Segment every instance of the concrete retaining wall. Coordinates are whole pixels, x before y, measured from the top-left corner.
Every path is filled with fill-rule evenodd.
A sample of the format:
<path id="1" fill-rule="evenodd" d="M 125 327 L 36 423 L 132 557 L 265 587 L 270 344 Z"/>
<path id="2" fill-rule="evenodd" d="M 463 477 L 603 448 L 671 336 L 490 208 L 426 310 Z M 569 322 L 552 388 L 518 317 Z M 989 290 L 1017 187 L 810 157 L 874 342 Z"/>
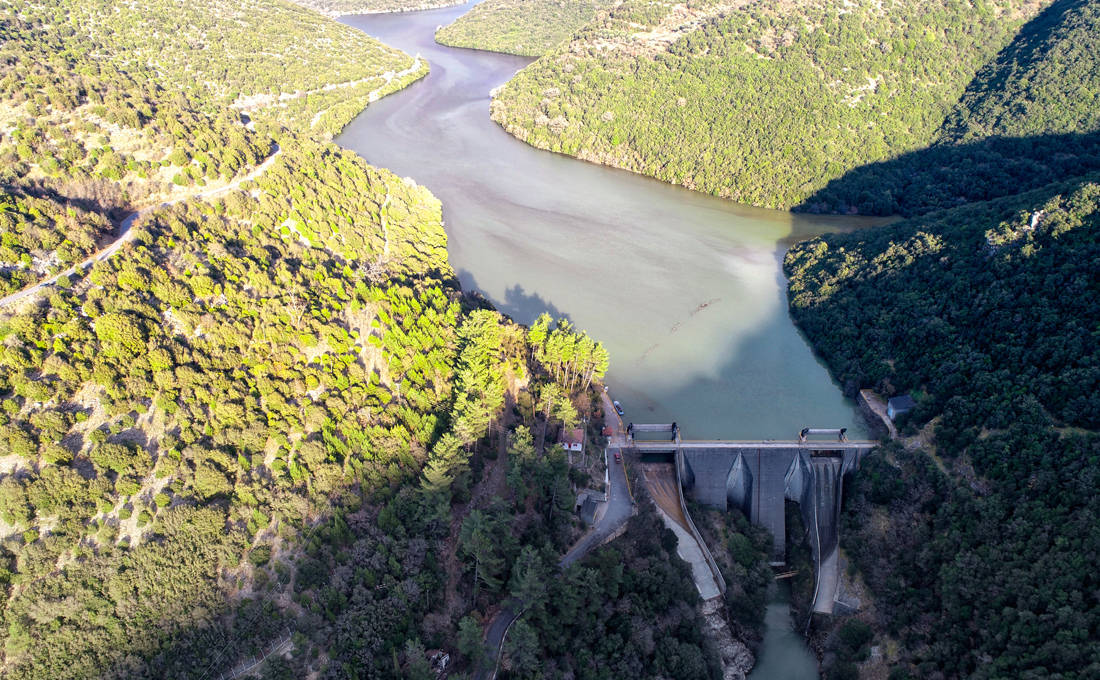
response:
<path id="1" fill-rule="evenodd" d="M 707 545 L 694 523 L 687 509 L 683 494 L 683 485 L 680 472 L 682 466 L 679 458 L 683 456 L 683 452 L 678 452 L 676 461 L 678 497 L 682 513 L 687 520 L 690 532 L 701 548 L 721 593 L 724 597 L 727 587 L 726 582 Z"/>

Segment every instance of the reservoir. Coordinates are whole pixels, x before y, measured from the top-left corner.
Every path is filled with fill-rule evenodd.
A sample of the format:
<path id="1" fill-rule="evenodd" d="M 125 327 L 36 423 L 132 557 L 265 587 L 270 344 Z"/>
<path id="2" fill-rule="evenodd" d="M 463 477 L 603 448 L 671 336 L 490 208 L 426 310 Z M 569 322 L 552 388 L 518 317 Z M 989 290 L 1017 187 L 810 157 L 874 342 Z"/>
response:
<path id="1" fill-rule="evenodd" d="M 802 427 L 848 427 L 853 437 L 864 435 L 852 402 L 844 397 L 788 316 L 781 260 L 789 244 L 826 232 L 849 230 L 869 222 L 833 216 L 809 216 L 746 207 L 625 172 L 534 149 L 508 135 L 489 118 L 489 94 L 530 61 L 526 58 L 438 46 L 433 39 L 436 26 L 448 24 L 470 8 L 462 6 L 425 12 L 343 17 L 343 21 L 430 63 L 431 73 L 424 79 L 369 106 L 335 141 L 375 164 L 426 186 L 442 201 L 451 262 L 465 290 L 479 290 L 502 311 L 524 324 L 546 311 L 569 320 L 607 346 L 612 360 L 606 382 L 626 411 L 624 422 L 679 422 L 684 438 L 794 439 Z"/>
<path id="2" fill-rule="evenodd" d="M 629 173 L 538 150 L 511 137 L 489 119 L 490 93 L 531 61 L 524 58 L 436 45 L 433 32 L 469 10 L 469 5 L 423 12 L 342 17 L 342 21 L 430 63 L 430 76 L 369 106 L 335 140 L 375 164 L 426 186 L 442 201 L 451 262 L 465 290 L 478 290 L 515 320 L 528 324 L 544 311 L 570 321 L 606 345 L 612 360 L 606 382 L 626 411 L 624 422 L 678 422 L 685 439 L 794 439 L 802 427 L 847 427 L 852 438 L 866 435 L 852 402 L 844 397 L 788 316 L 781 257 L 791 244 L 829 231 L 845 231 L 869 226 L 868 220 L 802 215 L 745 207 Z M 802 680 L 817 677 L 816 661 L 790 626 L 785 596 L 769 604 L 767 635 L 752 677 L 758 680 Z"/>

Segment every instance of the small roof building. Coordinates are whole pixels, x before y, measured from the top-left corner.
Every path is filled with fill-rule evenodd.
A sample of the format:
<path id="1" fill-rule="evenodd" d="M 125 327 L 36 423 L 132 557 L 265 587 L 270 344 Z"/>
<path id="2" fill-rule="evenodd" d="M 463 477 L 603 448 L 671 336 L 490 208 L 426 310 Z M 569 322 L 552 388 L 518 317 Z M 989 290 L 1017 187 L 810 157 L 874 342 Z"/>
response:
<path id="1" fill-rule="evenodd" d="M 895 420 L 897 416 L 912 410 L 917 404 L 909 394 L 904 394 L 889 399 L 887 403 L 887 415 L 891 420 Z"/>
<path id="2" fill-rule="evenodd" d="M 574 428 L 570 430 L 563 431 L 559 444 L 567 451 L 582 452 L 584 443 L 584 430 L 580 428 Z"/>

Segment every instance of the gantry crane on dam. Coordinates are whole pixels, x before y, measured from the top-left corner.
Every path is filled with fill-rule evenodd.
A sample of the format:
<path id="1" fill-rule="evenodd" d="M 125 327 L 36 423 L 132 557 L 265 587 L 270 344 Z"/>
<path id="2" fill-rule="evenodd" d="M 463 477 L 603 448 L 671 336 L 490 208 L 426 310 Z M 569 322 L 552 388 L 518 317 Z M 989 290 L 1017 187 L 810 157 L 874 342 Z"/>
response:
<path id="1" fill-rule="evenodd" d="M 815 580 L 814 613 L 833 613 L 839 580 L 837 557 L 839 538 L 838 526 L 844 476 L 857 468 L 863 456 L 879 443 L 871 440 L 848 441 L 845 429 L 802 429 L 797 440 L 781 441 L 683 440 L 676 424 L 629 424 L 627 445 L 643 453 L 672 453 L 681 485 L 680 492 L 703 504 L 724 509 L 737 507 L 753 522 L 768 529 L 774 538 L 772 560 L 773 567 L 785 563 L 785 500 L 797 501 L 809 535 L 815 562 Z M 638 439 L 637 434 L 656 436 L 661 439 Z"/>

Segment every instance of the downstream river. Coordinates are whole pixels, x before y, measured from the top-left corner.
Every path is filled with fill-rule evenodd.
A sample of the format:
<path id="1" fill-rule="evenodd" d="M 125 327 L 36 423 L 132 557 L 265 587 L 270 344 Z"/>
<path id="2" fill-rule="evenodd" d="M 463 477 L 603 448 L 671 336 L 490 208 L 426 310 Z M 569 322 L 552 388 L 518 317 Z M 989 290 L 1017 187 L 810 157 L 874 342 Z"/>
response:
<path id="1" fill-rule="evenodd" d="M 567 318 L 605 344 L 612 358 L 607 384 L 626 410 L 625 421 L 679 423 L 685 438 L 793 439 L 802 427 L 847 427 L 854 438 L 865 434 L 852 402 L 844 397 L 788 317 L 781 260 L 788 245 L 824 232 L 849 230 L 869 224 L 846 218 L 807 216 L 744 207 L 624 172 L 533 149 L 509 136 L 489 119 L 489 93 L 531 61 L 523 58 L 438 46 L 433 31 L 469 10 L 469 5 L 425 12 L 344 17 L 342 21 L 430 63 L 429 77 L 370 106 L 346 128 L 336 142 L 370 161 L 426 186 L 443 202 L 450 260 L 466 290 L 477 289 L 518 322 L 529 323 L 544 311 Z M 770 608 L 768 640 L 753 678 L 792 680 L 816 677 L 816 663 L 782 619 L 783 604 Z"/>

